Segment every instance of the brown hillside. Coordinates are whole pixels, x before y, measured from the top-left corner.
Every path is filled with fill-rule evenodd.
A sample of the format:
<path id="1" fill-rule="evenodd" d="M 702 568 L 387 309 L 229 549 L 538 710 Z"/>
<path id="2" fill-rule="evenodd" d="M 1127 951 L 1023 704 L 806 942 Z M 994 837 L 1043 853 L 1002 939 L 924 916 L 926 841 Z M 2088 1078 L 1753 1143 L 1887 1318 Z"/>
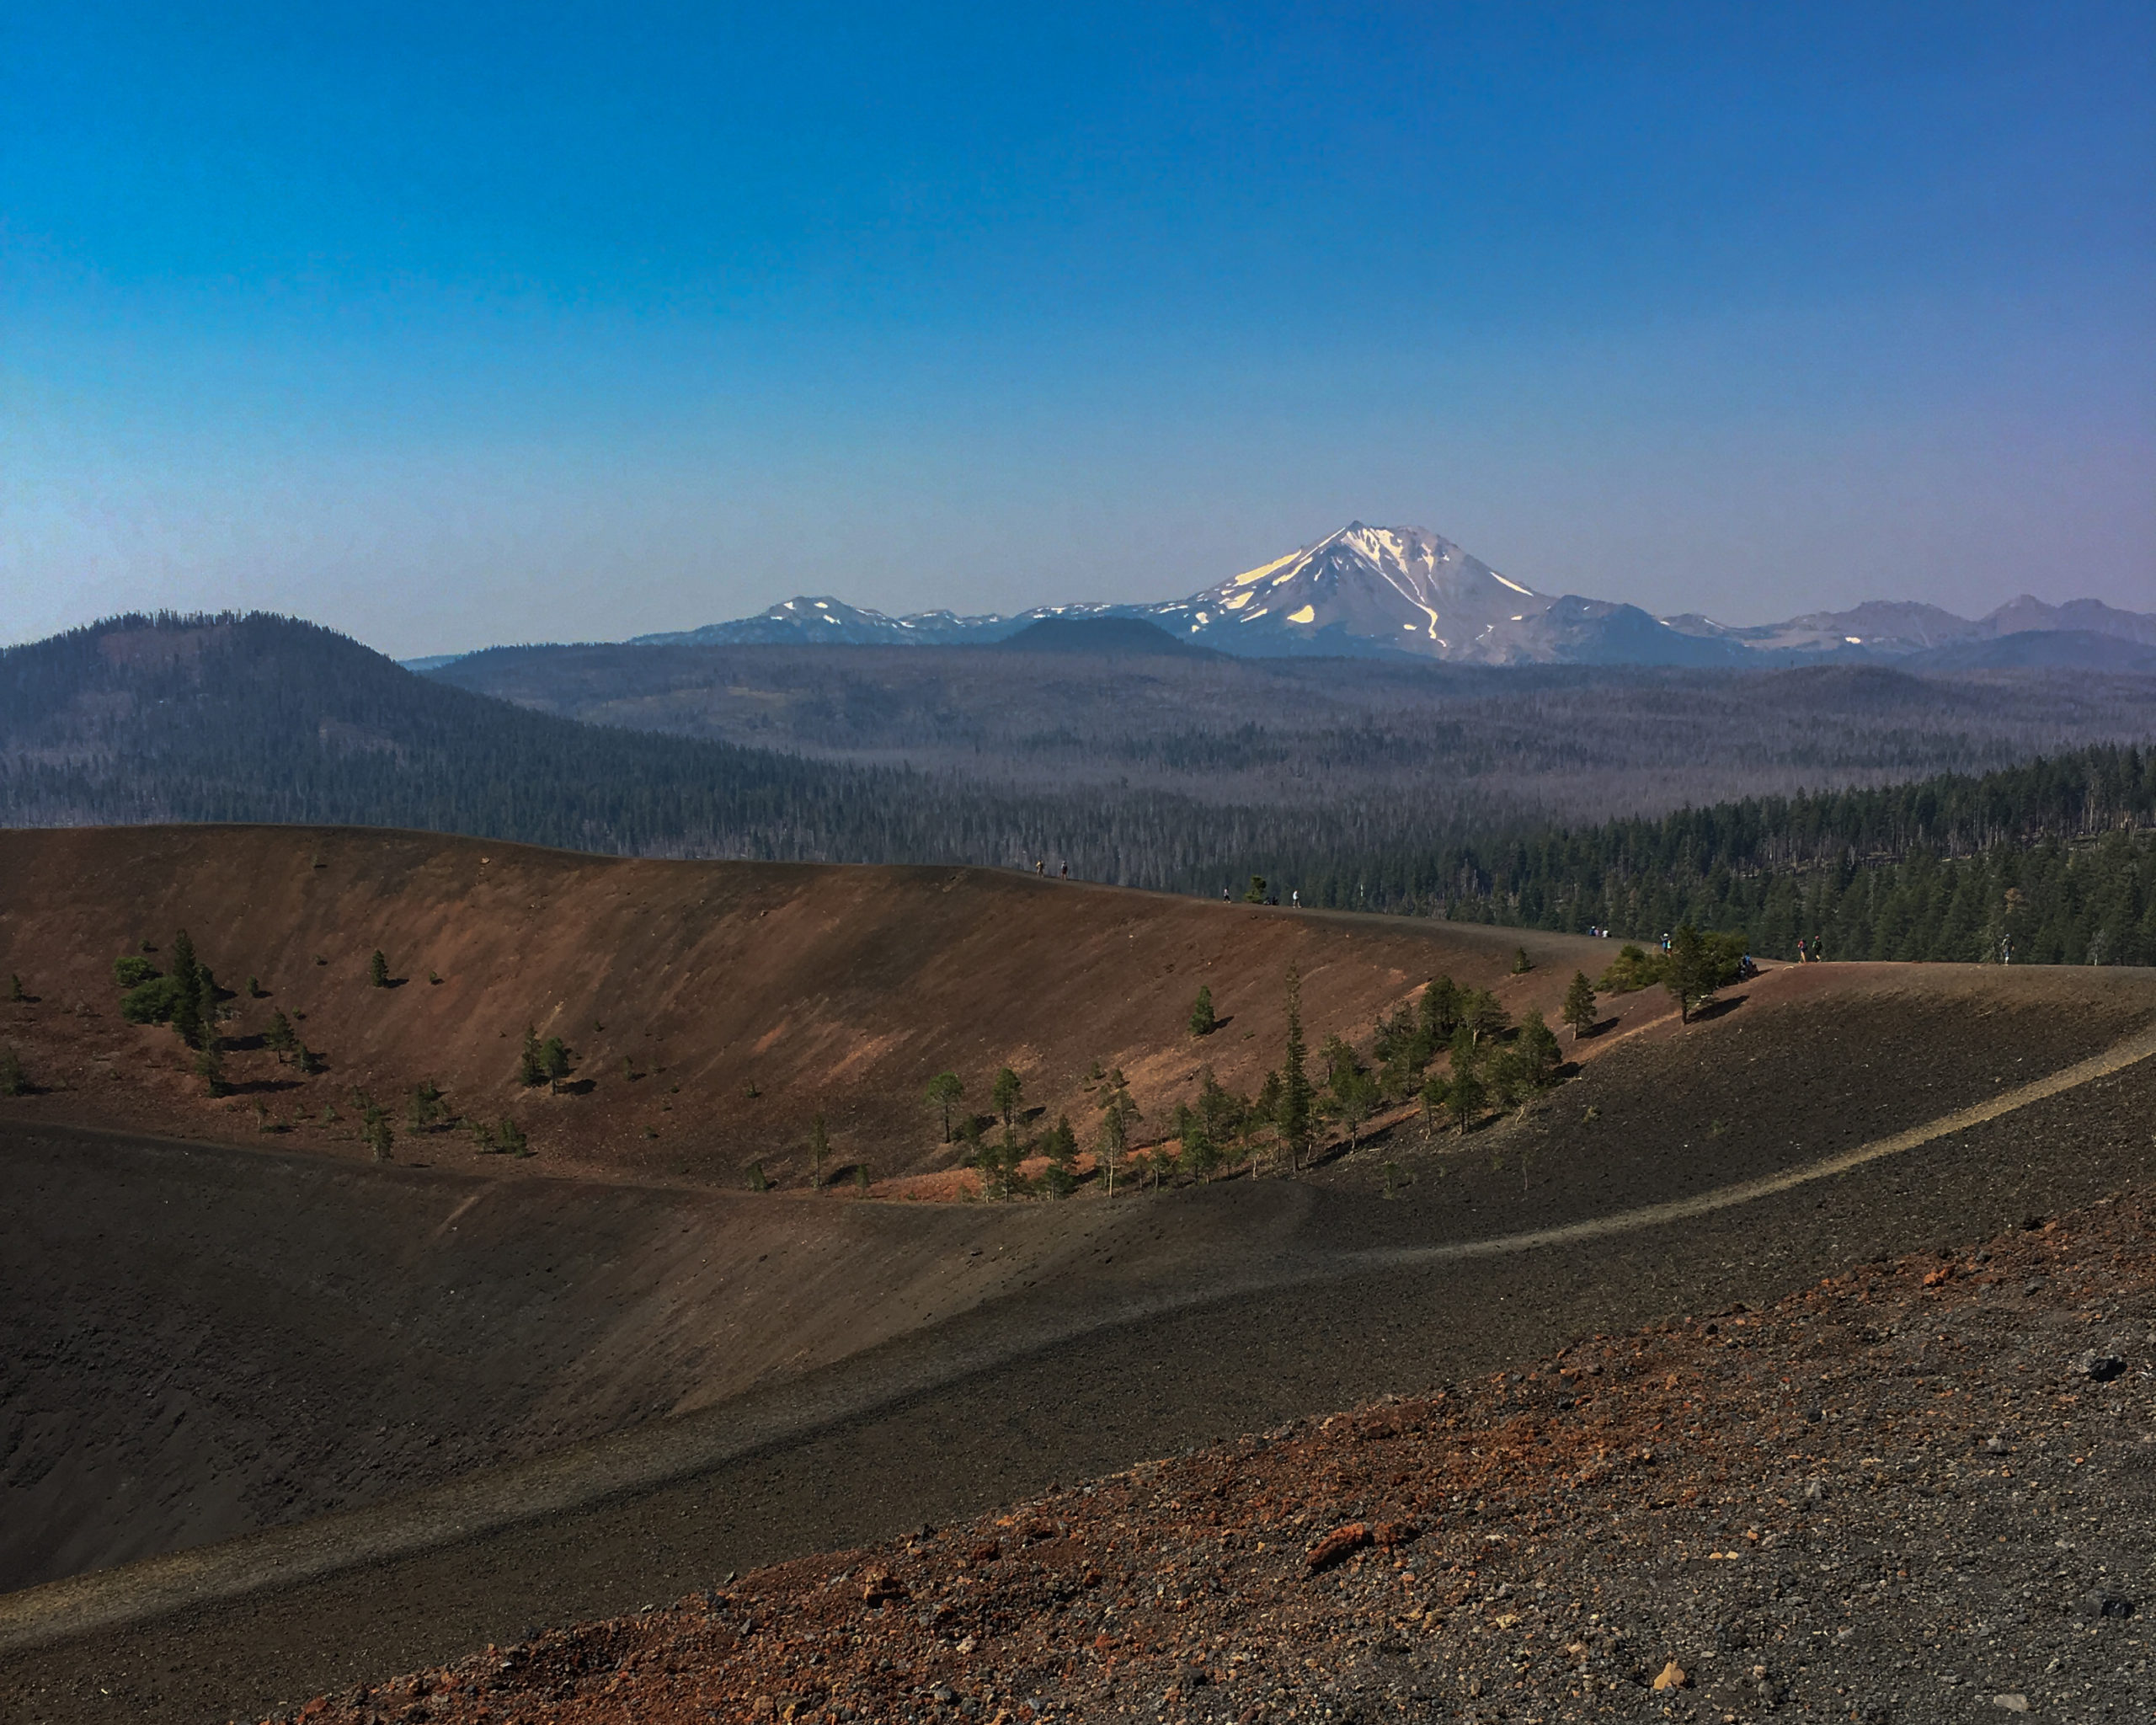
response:
<path id="1" fill-rule="evenodd" d="M 353 1148 L 350 1092 L 360 1086 L 395 1106 L 411 1083 L 431 1078 L 465 1115 L 516 1118 L 547 1164 L 737 1183 L 752 1159 L 781 1183 L 806 1180 L 808 1125 L 823 1111 L 835 1146 L 827 1179 L 864 1160 L 878 1179 L 955 1165 L 921 1098 L 930 1076 L 953 1069 L 984 1114 L 993 1073 L 1007 1063 L 1026 1079 L 1027 1103 L 1091 1136 L 1096 1116 L 1083 1081 L 1096 1062 L 1125 1071 L 1152 1135 L 1209 1062 L 1229 1086 L 1252 1091 L 1280 1055 L 1286 967 L 1299 966 L 1311 1049 L 1330 1033 L 1365 1037 L 1377 1017 L 1440 970 L 1551 1015 L 1576 964 L 1599 969 L 1609 943 L 1529 934 L 1537 969 L 1510 976 L 1513 931 L 1231 905 L 986 871 L 611 859 L 430 836 L 367 830 L 189 827 L 0 832 L 0 975 L 19 973 L 35 1004 L 0 1008 L 0 1027 L 44 1087 L 32 1115 L 227 1136 L 266 1126 Z M 169 1030 L 123 1025 L 111 961 L 150 942 L 160 964 L 183 926 L 227 989 L 258 977 L 267 997 L 232 1001 L 234 1097 L 209 1100 Z M 575 1050 L 577 1094 L 527 1090 L 515 1082 L 516 1055 L 527 1024 Z M 254 1042 L 275 1009 L 286 1010 L 328 1070 L 303 1081 Z M 1201 983 L 1226 1023 L 1201 1044 L 1183 1026 Z M 399 1159 L 469 1156 L 463 1140 L 434 1138 L 403 1146 Z M 1615 1002 L 1627 1027 L 1668 1011 L 1659 992 Z M 395 985 L 370 987 L 367 960 L 386 953 Z M 348 1117 L 334 1133 L 315 1127 L 326 1104 Z"/>

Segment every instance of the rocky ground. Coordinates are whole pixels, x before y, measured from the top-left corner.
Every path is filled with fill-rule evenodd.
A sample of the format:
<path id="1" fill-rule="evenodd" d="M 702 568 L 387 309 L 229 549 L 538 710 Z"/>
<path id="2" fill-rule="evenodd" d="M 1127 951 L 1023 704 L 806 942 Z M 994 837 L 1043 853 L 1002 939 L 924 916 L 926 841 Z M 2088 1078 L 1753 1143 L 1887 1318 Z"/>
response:
<path id="1" fill-rule="evenodd" d="M 2156 1205 L 2138 1194 L 2025 1226 L 1988 1245 L 1862 1266 L 1762 1311 L 1732 1310 L 1581 1344 L 1532 1367 L 1150 1464 L 963 1525 L 724 1579 L 666 1608 L 531 1637 L 441 1669 L 315 1700 L 294 1717 L 327 1722 L 691 1721 L 1383 1720 L 1752 1719 L 1769 1713 L 1869 1722 L 1964 1720 L 2008 1711 L 2060 1719 L 2156 1717 L 2149 1570 L 2156 1532 Z"/>

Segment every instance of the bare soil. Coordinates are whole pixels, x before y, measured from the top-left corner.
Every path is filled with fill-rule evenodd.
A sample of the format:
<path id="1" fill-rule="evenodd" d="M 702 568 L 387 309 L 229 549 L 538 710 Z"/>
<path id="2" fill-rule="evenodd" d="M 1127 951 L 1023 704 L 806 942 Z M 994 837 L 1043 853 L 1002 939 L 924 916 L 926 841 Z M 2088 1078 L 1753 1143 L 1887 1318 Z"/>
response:
<path id="1" fill-rule="evenodd" d="M 1058 1278 L 716 1408 L 643 1428 L 639 1439 L 675 1446 L 640 1476 L 606 1468 L 633 1433 L 573 1452 L 602 1485 L 580 1499 L 546 1500 L 369 1557 L 368 1530 L 394 1506 L 319 1519 L 216 1550 L 178 1578 L 153 1563 L 14 1595 L 0 1607 L 0 1717 L 24 1719 L 235 1717 L 456 1656 L 460 1650 L 530 1639 L 534 1626 L 599 1618 L 711 1585 L 728 1571 L 887 1538 L 918 1522 L 963 1519 L 1047 1488 L 1310 1413 L 1512 1369 L 1589 1336 L 1743 1301 L 1758 1306 L 1885 1253 L 1968 1240 L 2100 1195 L 2147 1169 L 2156 1062 L 2145 1060 L 1902 1155 L 1686 1224 L 1611 1234 L 1582 1247 L 1406 1258 L 1368 1248 L 1406 1204 L 1289 1181 L 1242 1182 L 1108 1205 L 1123 1234 Z M 512 1497 L 530 1485 L 511 1468 L 472 1475 L 470 1492 L 503 1477 Z M 1217 1249 L 1245 1231 L 1262 1245 L 1241 1257 Z M 113 1615 L 71 1632 L 84 1601 Z M 1176 1301 L 1177 1263 L 1198 1263 Z M 1646 1037 L 1632 1045 L 1644 1059 L 1669 1044 Z M 874 1393 L 844 1403 L 840 1391 L 866 1383 Z"/>
<path id="2" fill-rule="evenodd" d="M 1609 944 L 1528 936 L 1534 970 L 1512 975 L 1513 932 L 1198 903 L 983 873 L 623 862 L 412 836 L 240 829 L 0 835 L 0 960 L 36 997 L 0 1012 L 42 1093 L 0 1102 L 0 1719 L 235 1718 L 711 1586 L 728 1572 L 852 1546 L 1387 1394 L 1423 1394 L 1671 1315 L 1768 1303 L 1878 1256 L 1979 1239 L 2146 1178 L 2156 1060 L 2140 1060 L 1823 1179 L 1795 1177 L 2138 1041 L 2156 1017 L 2148 973 L 1835 965 L 1773 969 L 1700 1023 L 1681 1028 L 1659 991 L 1613 999 L 1569 1081 L 1524 1114 L 1460 1136 L 1404 1114 L 1299 1178 L 1022 1204 L 891 1203 L 809 1190 L 803 1143 L 814 1111 L 892 1196 L 958 1183 L 920 1091 L 932 1071 L 1017 1066 L 1033 1097 L 1090 1127 L 1089 1066 L 1122 1065 L 1155 1130 L 1207 1061 L 1245 1089 L 1279 1055 L 1281 973 L 1298 964 L 1310 1036 L 1358 1036 L 1437 970 L 1545 1009 Z M 261 979 L 229 1033 L 282 1004 L 332 1066 L 307 1081 L 243 1048 L 237 1113 L 183 1071 L 170 1031 L 119 1022 L 110 959 L 184 924 L 227 984 Z M 360 1084 L 388 1097 L 425 1075 L 472 1114 L 514 1113 L 542 1153 L 527 1162 L 480 1155 L 457 1135 L 405 1135 L 380 1165 L 318 1114 Z M 511 1070 L 525 1023 L 575 1042 L 587 1092 L 524 1092 Z M 1200 980 L 1229 1022 L 1200 1044 L 1182 1026 Z M 1744 1199 L 1672 1223 L 1657 1207 L 1741 1188 Z M 368 987 L 366 955 L 379 945 L 403 986 Z M 740 1189 L 752 1154 L 783 1189 Z M 1546 1231 L 1610 1226 L 1556 1245 Z"/>
<path id="3" fill-rule="evenodd" d="M 1959 1720 L 2013 1711 L 2051 1718 L 2148 1718 L 2156 1708 L 2149 1535 L 2156 1530 L 2156 1212 L 2108 1202 L 1974 1247 L 1860 1266 L 1759 1310 L 1743 1305 L 1630 1333 L 1593 1336 L 1534 1363 L 1045 1493 L 991 1516 L 721 1580 L 664 1608 L 540 1634 L 435 1669 L 318 1698 L 285 1723 L 563 1722 L 1065 1720 L 1721 1719 L 1788 1713 L 1866 1722 Z"/>
<path id="4" fill-rule="evenodd" d="M 782 1188 L 810 1184 L 809 1123 L 822 1113 L 834 1147 L 822 1178 L 841 1184 L 955 1169 L 960 1157 L 923 1099 L 931 1076 L 953 1070 L 984 1116 L 996 1070 L 1014 1067 L 1040 1120 L 1064 1113 L 1091 1139 L 1095 1065 L 1123 1070 L 1154 1137 L 1207 1065 L 1246 1092 L 1280 1057 L 1286 969 L 1298 965 L 1312 1034 L 1368 1035 L 1377 1017 L 1439 972 L 1552 1016 L 1576 965 L 1600 971 L 1609 943 L 1528 934 L 1534 972 L 1509 975 L 1518 934 L 1469 925 L 1267 910 L 983 870 L 654 861 L 590 857 L 423 834 L 271 827 L 162 827 L 0 832 L 0 976 L 20 975 L 31 1001 L 0 1003 L 0 1031 L 44 1093 L 8 1103 L 8 1116 L 223 1139 L 259 1136 L 360 1156 L 354 1089 L 365 1089 L 401 1120 L 409 1087 L 430 1079 L 471 1119 L 515 1119 L 547 1168 L 741 1188 L 751 1162 Z M 227 1001 L 229 1097 L 211 1098 L 170 1030 L 121 1023 L 112 961 L 149 943 L 161 967 L 182 927 L 228 991 L 255 977 L 264 993 Z M 518 1082 L 518 1054 L 527 1027 L 570 1046 L 576 1070 L 562 1090 Z M 398 1160 L 483 1167 L 491 1161 L 456 1132 L 403 1136 Z M 260 1046 L 260 1034 L 281 1009 L 328 1068 L 307 1077 Z M 1201 1041 L 1185 1028 L 1198 988 L 1210 986 L 1222 1026 Z M 1613 1003 L 1625 1027 L 1667 1010 L 1659 991 Z M 393 985 L 370 986 L 369 959 L 381 949 Z"/>

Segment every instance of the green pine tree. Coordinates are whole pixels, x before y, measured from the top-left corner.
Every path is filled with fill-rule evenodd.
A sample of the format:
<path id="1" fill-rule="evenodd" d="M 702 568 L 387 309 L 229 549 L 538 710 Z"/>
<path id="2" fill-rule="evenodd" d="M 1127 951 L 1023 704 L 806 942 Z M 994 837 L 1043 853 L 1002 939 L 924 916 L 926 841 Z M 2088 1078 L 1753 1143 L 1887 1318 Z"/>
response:
<path id="1" fill-rule="evenodd" d="M 1200 985 L 1187 1018 L 1187 1028 L 1192 1036 L 1200 1038 L 1211 1034 L 1218 1024 L 1209 985 Z"/>
<path id="2" fill-rule="evenodd" d="M 953 1141 L 953 1112 L 963 1093 L 964 1084 L 954 1072 L 944 1071 L 935 1076 L 927 1085 L 926 1093 L 929 1106 L 940 1111 L 943 1142 L 947 1145 Z"/>
<path id="3" fill-rule="evenodd" d="M 1598 1020 L 1596 991 L 1584 971 L 1576 971 L 1564 999 L 1561 1008 L 1562 1021 L 1572 1030 L 1576 1042 L 1593 1028 Z"/>
<path id="4" fill-rule="evenodd" d="M 1291 963 L 1286 978 L 1287 1029 L 1279 1094 L 1273 1118 L 1290 1156 L 1292 1172 L 1299 1172 L 1299 1161 L 1310 1140 L 1314 1092 L 1307 1070 L 1307 1049 L 1301 1021 L 1299 969 Z"/>
<path id="5" fill-rule="evenodd" d="M 999 1071 L 992 1083 L 991 1103 L 1007 1132 L 1012 1129 L 1022 1100 L 1022 1081 L 1013 1069 L 1006 1065 Z"/>
<path id="6" fill-rule="evenodd" d="M 384 953 L 380 949 L 376 949 L 371 953 L 368 964 L 369 982 L 371 986 L 377 988 L 387 988 L 391 980 L 388 964 Z"/>

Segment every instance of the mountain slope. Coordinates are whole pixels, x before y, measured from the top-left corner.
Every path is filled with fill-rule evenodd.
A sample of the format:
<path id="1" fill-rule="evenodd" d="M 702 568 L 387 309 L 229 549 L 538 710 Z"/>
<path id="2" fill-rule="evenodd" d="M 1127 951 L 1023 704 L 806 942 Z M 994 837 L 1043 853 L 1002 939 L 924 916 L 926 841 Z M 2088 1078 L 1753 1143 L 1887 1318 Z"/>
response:
<path id="1" fill-rule="evenodd" d="M 1138 618 L 1236 656 L 1405 657 L 1473 665 L 1571 664 L 1668 666 L 1782 664 L 1816 660 L 1897 658 L 2030 632 L 2071 632 L 2156 646 L 2156 614 L 2136 614 L 2084 598 L 2054 606 L 2025 595 L 1974 621 L 1928 604 L 1878 601 L 1761 625 L 1729 626 L 1696 612 L 1658 618 L 1632 605 L 1571 594 L 1554 598 L 1501 574 L 1454 542 L 1422 527 L 1376 527 L 1357 521 L 1314 542 L 1177 601 L 1137 604 L 1068 604 L 1038 607 L 1016 616 L 963 616 L 944 610 L 894 617 L 826 596 L 789 598 L 758 616 L 683 632 L 637 637 L 630 644 L 971 644 L 1004 639 L 1037 622 L 1058 618 Z M 2086 653 L 2030 656 L 2025 663 L 2118 670 L 2138 664 L 2128 656 Z"/>
<path id="2" fill-rule="evenodd" d="M 998 638 L 1022 627 L 1026 620 L 993 616 L 961 617 L 947 610 L 897 617 L 850 605 L 832 596 L 798 595 L 775 605 L 757 617 L 701 627 L 689 631 L 657 633 L 633 638 L 629 645 L 838 644 L 957 644 Z"/>
<path id="3" fill-rule="evenodd" d="M 1549 608 L 1552 600 L 1503 576 L 1448 540 L 1422 528 L 1376 528 L 1356 521 L 1310 546 L 1227 579 L 1182 601 L 1149 608 L 1151 614 L 1198 638 L 1243 653 L 1296 652 L 1318 642 L 1409 652 L 1422 656 L 1502 663 L 1513 657 L 1518 625 Z"/>
<path id="4" fill-rule="evenodd" d="M 903 828 L 907 802 L 900 774 L 798 760 L 723 743 L 622 734 L 533 712 L 407 670 L 349 638 L 310 623 L 261 615 L 117 619 L 0 653 L 0 824 L 21 826 L 178 820 L 355 823 L 468 833 L 600 851 L 677 851 L 767 857 L 818 857 L 841 844 L 836 830 L 867 805 Z"/>

